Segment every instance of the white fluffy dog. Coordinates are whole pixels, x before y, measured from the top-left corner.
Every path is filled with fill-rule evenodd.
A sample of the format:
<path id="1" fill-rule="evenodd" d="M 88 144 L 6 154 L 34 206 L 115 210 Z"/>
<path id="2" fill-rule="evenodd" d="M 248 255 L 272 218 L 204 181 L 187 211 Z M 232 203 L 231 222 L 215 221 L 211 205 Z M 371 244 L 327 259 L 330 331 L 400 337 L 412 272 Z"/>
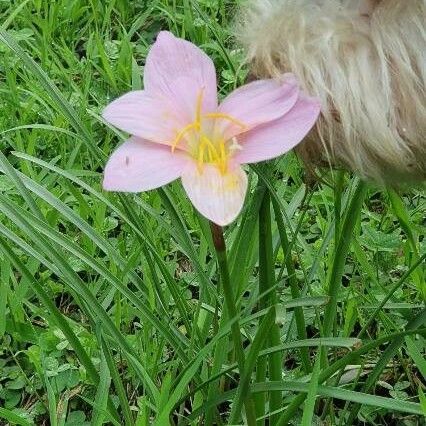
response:
<path id="1" fill-rule="evenodd" d="M 243 8 L 237 33 L 247 50 L 252 72 L 257 77 L 279 77 L 285 72 L 292 72 L 297 75 L 304 89 L 322 99 L 322 115 L 315 130 L 299 148 L 298 152 L 309 165 L 325 161 L 346 166 L 363 176 L 381 183 L 395 183 L 407 181 L 423 181 L 426 177 L 426 101 L 425 90 L 426 68 L 426 0 L 250 0 Z"/>

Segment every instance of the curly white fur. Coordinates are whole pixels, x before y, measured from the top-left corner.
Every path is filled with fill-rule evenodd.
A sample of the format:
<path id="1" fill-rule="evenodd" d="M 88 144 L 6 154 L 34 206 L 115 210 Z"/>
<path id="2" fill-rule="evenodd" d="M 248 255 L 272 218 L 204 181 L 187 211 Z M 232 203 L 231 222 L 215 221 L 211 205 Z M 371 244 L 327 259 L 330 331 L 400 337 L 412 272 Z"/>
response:
<path id="1" fill-rule="evenodd" d="M 426 5 L 424 0 L 251 0 L 242 12 L 237 34 L 246 47 L 253 74 L 259 77 L 277 77 L 289 71 L 297 75 L 304 89 L 322 99 L 322 116 L 314 133 L 301 146 L 299 153 L 311 164 L 326 159 L 343 164 L 365 177 L 380 182 L 423 180 L 426 176 L 426 100 L 425 91 L 426 69 Z"/>

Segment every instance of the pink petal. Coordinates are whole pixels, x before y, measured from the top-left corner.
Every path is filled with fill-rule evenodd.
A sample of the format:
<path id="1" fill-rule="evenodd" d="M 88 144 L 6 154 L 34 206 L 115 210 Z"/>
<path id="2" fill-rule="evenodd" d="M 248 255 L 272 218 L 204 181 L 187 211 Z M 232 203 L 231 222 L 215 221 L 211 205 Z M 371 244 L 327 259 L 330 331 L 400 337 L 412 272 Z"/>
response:
<path id="1" fill-rule="evenodd" d="M 180 129 L 189 124 L 195 122 L 198 100 L 201 92 L 204 93 L 204 91 L 194 84 L 190 78 L 186 77 L 179 77 L 174 80 L 173 84 L 169 89 L 168 100 L 173 109 L 175 115 L 179 118 L 181 126 Z M 206 108 L 205 103 L 201 102 L 201 113 L 206 112 Z M 204 102 L 204 97 L 202 93 L 201 95 Z M 157 95 L 161 97 L 165 95 Z"/>
<path id="2" fill-rule="evenodd" d="M 245 129 L 227 120 L 222 119 L 217 121 L 221 129 L 225 134 L 225 139 L 229 139 L 238 134 L 263 124 L 277 119 L 287 113 L 295 104 L 298 98 L 299 90 L 297 82 L 295 78 L 292 74 L 286 74 L 282 82 L 274 80 L 260 80 L 252 82 L 237 89 L 230 94 L 221 104 L 218 109 L 219 112 L 229 115 L 245 124 Z"/>
<path id="3" fill-rule="evenodd" d="M 316 122 L 320 112 L 320 101 L 316 98 L 312 98 L 302 95 L 292 109 L 283 117 L 269 123 L 256 128 L 238 137 L 238 144 L 243 148 L 235 153 L 234 160 L 241 164 L 246 163 L 254 163 L 274 158 L 279 156 L 287 152 L 297 145 L 308 133 Z"/>
<path id="4" fill-rule="evenodd" d="M 173 141 L 176 136 L 176 130 L 184 127 L 187 123 L 183 119 L 178 110 L 172 106 L 170 102 L 160 97 L 153 96 L 145 91 L 132 91 L 118 98 L 108 105 L 103 112 L 103 118 L 116 127 L 130 134 L 155 142 L 169 144 Z"/>
<path id="5" fill-rule="evenodd" d="M 217 95 L 215 67 L 212 61 L 203 51 L 193 44 L 185 40 L 175 37 L 171 32 L 163 31 L 158 34 L 157 39 L 147 55 L 144 71 L 144 83 L 145 89 L 152 93 L 162 94 L 167 97 L 171 96 L 174 97 L 175 91 L 174 86 L 177 79 L 184 78 L 188 83 L 187 88 L 191 90 L 195 89 L 198 94 L 203 89 L 202 107 L 203 111 L 214 111 L 217 107 Z"/>
<path id="6" fill-rule="evenodd" d="M 106 165 L 104 173 L 103 188 L 108 191 L 135 192 L 145 191 L 157 188 L 171 182 L 181 176 L 183 170 L 187 167 L 188 161 L 187 155 L 178 150 L 172 153 L 169 147 L 164 146 L 136 138 L 131 138 L 120 146 L 117 150 L 113 152 Z"/>
<path id="7" fill-rule="evenodd" d="M 203 216 L 217 224 L 223 226 L 227 225 L 233 221 L 238 215 L 242 208 L 247 190 L 247 178 L 246 174 L 239 165 L 230 165 L 227 173 L 223 175 L 216 166 L 209 164 L 204 164 L 202 172 L 199 171 L 195 162 L 182 174 L 182 183 L 187 194 L 195 207 Z"/>

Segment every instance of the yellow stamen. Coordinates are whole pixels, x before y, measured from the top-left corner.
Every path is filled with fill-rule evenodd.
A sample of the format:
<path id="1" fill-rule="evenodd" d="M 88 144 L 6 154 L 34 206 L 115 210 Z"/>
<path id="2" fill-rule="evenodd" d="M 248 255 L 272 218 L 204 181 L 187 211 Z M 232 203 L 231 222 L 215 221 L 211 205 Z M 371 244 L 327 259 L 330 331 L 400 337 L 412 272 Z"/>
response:
<path id="1" fill-rule="evenodd" d="M 187 138 L 189 151 L 197 163 L 197 167 L 200 174 L 203 172 L 203 165 L 206 163 L 216 166 L 222 175 L 226 175 L 227 173 L 229 159 L 237 149 L 241 149 L 235 137 L 229 143 L 217 132 L 221 130 L 215 126 L 213 128 L 207 127 L 208 130 L 206 135 L 206 129 L 203 125 L 203 120 L 216 120 L 221 119 L 232 123 L 238 126 L 244 130 L 247 126 L 242 122 L 227 113 L 216 112 L 204 114 L 202 112 L 202 106 L 204 91 L 204 87 L 199 93 L 197 97 L 194 121 L 183 128 L 178 132 L 176 137 L 171 145 L 171 151 L 174 152 L 179 143 L 184 139 Z M 189 140 L 187 137 L 189 132 L 193 132 Z"/>
<path id="2" fill-rule="evenodd" d="M 230 115 L 223 113 L 216 112 L 214 113 L 208 113 L 204 115 L 205 118 L 218 119 L 224 119 L 229 121 L 243 128 L 247 127 L 246 126 L 244 123 L 239 120 L 235 118 Z"/>
<path id="3" fill-rule="evenodd" d="M 201 135 L 201 140 L 213 153 L 214 157 L 217 157 L 218 155 L 216 147 L 211 141 L 209 138 L 204 135 Z"/>
<path id="4" fill-rule="evenodd" d="M 198 150 L 198 163 L 199 169 L 202 168 L 202 164 L 204 163 L 204 156 L 206 152 L 207 154 L 209 163 L 213 163 L 217 157 L 218 156 L 216 148 L 209 138 L 203 134 L 200 136 L 200 140 Z"/>
<path id="5" fill-rule="evenodd" d="M 177 135 L 171 146 L 171 151 L 174 152 L 178 144 L 187 133 L 192 130 L 199 130 L 200 127 L 198 122 L 194 122 L 184 127 Z"/>
<path id="6" fill-rule="evenodd" d="M 201 122 L 202 114 L 201 116 L 202 108 L 202 104 L 204 87 L 199 93 L 197 97 L 196 111 L 196 115 L 195 120 L 194 122 L 186 126 L 179 132 L 174 141 L 172 144 L 172 148 L 171 151 L 174 152 L 177 146 L 184 136 L 190 131 L 194 129 L 199 131 L 201 127 Z"/>
<path id="7" fill-rule="evenodd" d="M 199 93 L 197 97 L 196 114 L 195 122 L 200 123 L 201 123 L 201 112 L 202 106 L 203 94 L 204 88 L 202 88 Z"/>
<path id="8" fill-rule="evenodd" d="M 221 170 L 222 174 L 226 173 L 227 157 L 225 147 L 225 143 L 223 139 L 220 142 L 220 154 L 219 169 Z"/>
<path id="9" fill-rule="evenodd" d="M 211 147 L 209 145 L 208 147 L 208 154 L 209 162 L 212 163 L 214 162 L 215 154 Z"/>
<path id="10" fill-rule="evenodd" d="M 202 167 L 204 162 L 204 158 L 205 144 L 202 142 L 201 142 L 199 147 L 198 156 L 198 170 L 201 174 L 202 170 Z"/>

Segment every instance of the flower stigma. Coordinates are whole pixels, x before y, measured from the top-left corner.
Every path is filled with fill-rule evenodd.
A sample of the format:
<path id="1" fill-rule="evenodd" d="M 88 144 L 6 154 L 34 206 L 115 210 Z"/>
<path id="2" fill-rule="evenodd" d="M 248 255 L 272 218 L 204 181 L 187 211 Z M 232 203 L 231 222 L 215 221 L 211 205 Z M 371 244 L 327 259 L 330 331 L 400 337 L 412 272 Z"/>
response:
<path id="1" fill-rule="evenodd" d="M 226 174 L 230 157 L 236 151 L 243 148 L 239 145 L 236 136 L 228 140 L 224 138 L 223 131 L 217 132 L 216 122 L 219 120 L 224 120 L 245 130 L 246 125 L 229 114 L 218 112 L 214 112 L 202 114 L 203 88 L 197 96 L 197 100 L 195 116 L 195 120 L 178 131 L 176 137 L 171 146 L 172 154 L 183 139 L 188 143 L 189 153 L 197 163 L 198 170 L 200 174 L 203 172 L 204 164 L 212 164 L 216 166 L 222 175 Z"/>

